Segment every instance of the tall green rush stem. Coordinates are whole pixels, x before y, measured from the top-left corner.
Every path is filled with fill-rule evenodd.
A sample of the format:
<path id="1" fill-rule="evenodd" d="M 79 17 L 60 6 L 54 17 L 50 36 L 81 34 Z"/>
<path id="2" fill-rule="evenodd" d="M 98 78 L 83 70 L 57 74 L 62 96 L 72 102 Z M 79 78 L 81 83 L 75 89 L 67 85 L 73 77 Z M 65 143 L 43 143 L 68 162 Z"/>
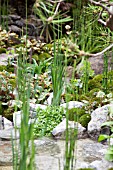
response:
<path id="1" fill-rule="evenodd" d="M 63 59 L 63 55 L 61 53 L 61 44 L 60 40 L 61 42 L 59 35 L 60 37 L 59 32 L 60 31 L 59 28 L 58 26 L 58 43 L 56 43 L 56 39 L 54 35 L 54 56 L 52 65 L 51 70 L 52 81 L 53 89 L 53 98 L 52 105 L 58 105 L 60 104 L 62 91 L 63 85 L 63 76 L 64 68 Z M 53 27 L 54 29 L 54 26 Z"/>
<path id="2" fill-rule="evenodd" d="M 19 130 L 20 134 L 20 138 L 18 146 L 19 149 L 17 154 L 17 148 L 15 151 L 15 147 L 13 142 L 13 157 L 14 155 L 13 161 L 14 161 L 13 165 L 14 165 L 13 169 L 16 170 L 35 170 L 35 165 L 34 161 L 35 153 L 34 141 L 33 128 L 33 123 L 30 122 L 29 116 L 30 110 L 29 106 L 30 94 L 31 91 L 30 86 L 31 81 L 33 76 L 29 69 L 27 67 L 27 47 L 24 48 L 26 48 L 26 52 L 25 53 L 22 51 L 18 58 L 17 69 L 17 78 L 18 96 L 19 100 L 23 101 L 22 102 L 21 115 L 21 125 Z M 27 23 L 26 25 L 26 43 L 27 41 Z M 27 17 L 27 0 L 26 1 L 26 19 Z"/>
<path id="3" fill-rule="evenodd" d="M 108 79 L 108 58 L 106 54 L 104 54 L 104 62 L 103 75 L 103 89 L 105 92 L 106 93 L 107 93 L 107 89 Z"/>

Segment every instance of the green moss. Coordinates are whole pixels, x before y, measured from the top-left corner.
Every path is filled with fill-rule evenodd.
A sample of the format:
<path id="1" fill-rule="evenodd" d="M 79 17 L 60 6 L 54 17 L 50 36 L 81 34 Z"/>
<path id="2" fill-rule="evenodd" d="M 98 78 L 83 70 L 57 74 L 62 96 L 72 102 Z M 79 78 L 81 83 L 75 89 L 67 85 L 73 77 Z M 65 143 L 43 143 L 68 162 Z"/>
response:
<path id="1" fill-rule="evenodd" d="M 65 95 L 65 99 L 67 102 L 75 100 L 75 96 L 72 94 L 66 93 Z"/>
<path id="2" fill-rule="evenodd" d="M 101 85 L 102 87 L 101 83 L 93 79 L 91 80 L 89 80 L 88 85 L 89 90 L 91 90 L 95 88 L 97 88 L 101 89 Z"/>
<path id="3" fill-rule="evenodd" d="M 81 116 L 85 114 L 85 109 L 83 108 L 73 108 L 68 110 L 69 118 L 70 121 L 77 121 Z"/>
<path id="4" fill-rule="evenodd" d="M 108 92 L 107 90 L 108 93 L 112 91 L 113 91 L 113 78 L 110 82 L 110 80 L 108 80 L 107 86 Z"/>
<path id="5" fill-rule="evenodd" d="M 88 94 L 89 97 L 95 97 L 97 92 L 101 91 L 100 90 L 99 88 L 95 88 L 91 90 L 90 91 Z"/>
<path id="6" fill-rule="evenodd" d="M 6 49 L 4 48 L 0 48 L 0 54 L 5 53 L 6 53 Z"/>
<path id="7" fill-rule="evenodd" d="M 13 119 L 14 108 L 10 107 L 9 108 L 4 110 L 3 115 L 4 117 L 12 121 Z"/>
<path id="8" fill-rule="evenodd" d="M 94 80 L 97 82 L 100 82 L 101 83 L 103 79 L 103 75 L 101 74 L 96 75 L 93 79 Z"/>
<path id="9" fill-rule="evenodd" d="M 0 65 L 0 69 L 1 73 L 3 70 L 7 70 L 7 67 L 3 65 Z"/>
<path id="10" fill-rule="evenodd" d="M 3 66 L 5 65 L 0 65 L 0 72 L 2 72 L 4 70 L 8 72 L 14 72 L 14 67 L 10 66 L 12 65 Z"/>
<path id="11" fill-rule="evenodd" d="M 79 122 L 83 127 L 87 127 L 88 124 L 91 119 L 91 115 L 87 113 L 87 114 L 82 115 L 79 120 Z"/>
<path id="12" fill-rule="evenodd" d="M 89 93 L 85 93 L 87 94 L 83 94 L 79 95 L 79 101 L 85 100 L 88 101 L 90 100 Z"/>
<path id="13" fill-rule="evenodd" d="M 108 76 L 109 78 L 113 78 L 113 70 L 112 70 L 108 72 Z"/>
<path id="14" fill-rule="evenodd" d="M 37 54 L 35 54 L 31 57 L 34 59 L 38 62 L 39 60 L 39 58 Z"/>
<path id="15" fill-rule="evenodd" d="M 43 52 L 45 53 L 41 53 L 39 56 L 39 60 L 43 61 L 44 60 L 50 58 L 52 56 L 50 54 Z"/>

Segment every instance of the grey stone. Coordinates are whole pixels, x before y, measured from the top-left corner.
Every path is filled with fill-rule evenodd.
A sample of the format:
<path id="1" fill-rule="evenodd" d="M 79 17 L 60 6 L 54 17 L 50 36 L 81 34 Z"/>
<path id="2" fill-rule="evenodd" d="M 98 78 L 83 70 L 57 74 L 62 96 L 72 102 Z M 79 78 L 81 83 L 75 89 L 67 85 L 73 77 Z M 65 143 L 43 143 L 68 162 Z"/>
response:
<path id="1" fill-rule="evenodd" d="M 71 102 L 61 104 L 60 106 L 64 107 L 65 108 L 71 109 L 72 108 L 81 108 L 85 105 L 81 102 L 77 101 L 69 101 Z"/>
<path id="2" fill-rule="evenodd" d="M 94 168 L 97 170 L 104 170 L 102 169 L 107 170 L 110 168 L 113 168 L 113 162 L 111 162 L 107 161 L 103 159 L 101 160 L 96 160 L 91 163 L 90 163 L 89 167 Z"/>
<path id="3" fill-rule="evenodd" d="M 98 108 L 91 113 L 91 120 L 88 124 L 88 133 L 90 137 L 95 138 L 96 133 L 97 134 L 96 138 L 98 138 L 98 134 L 100 133 L 101 129 L 102 122 L 103 123 L 107 121 L 107 120 L 109 109 L 108 109 L 110 105 L 109 104 L 102 107 Z"/>
<path id="4" fill-rule="evenodd" d="M 66 117 L 62 122 L 53 129 L 52 134 L 55 138 L 61 139 L 65 139 L 66 131 Z M 79 123 L 72 121 L 68 121 L 68 129 L 70 129 L 70 133 L 71 133 L 71 129 L 73 134 L 73 130 L 76 129 L 77 129 L 78 137 L 81 138 L 85 132 L 86 130 L 86 128 L 82 127 L 83 126 Z"/>
<path id="5" fill-rule="evenodd" d="M 8 129 L 4 130 L 6 129 L 0 130 L 0 139 L 5 140 L 18 139 L 19 137 L 19 132 L 17 129 L 16 134 L 15 136 L 15 129 L 13 128 L 9 128 L 11 129 Z"/>
<path id="6" fill-rule="evenodd" d="M 43 137 L 35 140 L 34 139 L 35 149 L 36 154 L 41 156 L 42 155 L 46 154 L 47 155 L 51 155 L 52 156 L 54 152 L 54 155 L 56 155 L 60 153 L 60 147 L 58 146 L 56 141 L 52 139 L 50 139 L 46 137 Z"/>
<path id="7" fill-rule="evenodd" d="M 13 119 L 14 127 L 18 127 L 19 128 L 21 124 L 21 118 L 22 112 L 20 111 L 16 111 L 18 112 L 14 112 L 13 115 Z"/>
<path id="8" fill-rule="evenodd" d="M 91 63 L 91 68 L 94 70 L 95 74 L 102 74 L 103 73 L 104 65 L 104 55 L 99 55 L 95 57 L 91 57 L 87 60 Z M 111 51 L 108 55 L 107 53 L 108 63 L 108 70 L 112 70 L 113 68 L 112 58 L 111 55 L 112 57 L 112 53 Z"/>
<path id="9" fill-rule="evenodd" d="M 15 21 L 18 20 L 22 19 L 21 18 L 20 16 L 16 15 L 12 14 L 14 15 L 9 15 L 9 17 Z"/>
<path id="10" fill-rule="evenodd" d="M 11 141 L 0 141 L 0 167 L 3 166 L 11 166 L 12 164 L 12 146 Z M 3 170 L 5 169 L 4 167 Z"/>
<path id="11" fill-rule="evenodd" d="M 52 104 L 53 94 L 53 93 L 54 92 L 50 93 L 49 97 L 47 99 L 47 104 L 50 105 Z"/>
<path id="12" fill-rule="evenodd" d="M 39 108 L 42 109 L 46 109 L 47 107 L 47 106 L 42 104 L 38 104 L 30 103 L 30 110 L 35 111 Z"/>
<path id="13" fill-rule="evenodd" d="M 3 126 L 5 127 L 3 127 L 5 130 L 13 128 L 13 123 L 9 120 L 4 117 L 3 118 Z"/>
<path id="14" fill-rule="evenodd" d="M 0 54 L 0 65 L 7 65 L 8 64 L 7 60 L 8 62 L 9 55 L 4 53 L 2 54 Z"/>
<path id="15" fill-rule="evenodd" d="M 9 29 L 10 31 L 15 33 L 21 35 L 22 31 L 22 29 L 15 25 L 11 25 L 10 27 L 9 25 Z"/>
<path id="16" fill-rule="evenodd" d="M 109 162 L 104 159 L 104 155 L 108 146 L 107 145 L 103 145 L 90 139 L 81 139 L 77 141 L 75 141 L 75 145 L 77 149 L 77 151 L 75 148 L 74 155 L 75 155 L 73 163 L 74 170 L 78 170 L 81 168 L 93 168 L 96 170 L 109 170 L 107 169 L 113 167 L 113 162 Z M 62 170 L 64 169 L 65 159 L 65 140 L 55 140 L 43 137 L 34 141 L 36 149 L 35 160 L 36 165 L 36 169 L 41 170 Z M 3 166 L 4 164 L 4 170 L 6 165 L 12 166 L 12 150 L 11 141 L 1 141 L 0 144 L 0 167 L 1 165 Z M 18 141 L 15 141 L 17 144 L 18 145 Z M 76 158 L 76 162 L 75 160 Z"/>

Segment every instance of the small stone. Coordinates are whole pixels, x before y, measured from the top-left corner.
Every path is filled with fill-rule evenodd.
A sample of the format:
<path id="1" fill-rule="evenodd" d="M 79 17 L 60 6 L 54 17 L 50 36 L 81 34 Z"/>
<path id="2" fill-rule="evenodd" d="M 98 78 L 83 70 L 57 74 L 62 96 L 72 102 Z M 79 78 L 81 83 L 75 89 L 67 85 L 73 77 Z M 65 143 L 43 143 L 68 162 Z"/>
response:
<path id="1" fill-rule="evenodd" d="M 19 132 L 20 131 L 16 130 L 16 137 L 15 134 L 15 129 L 13 128 L 9 128 L 11 129 L 1 130 L 0 131 L 0 138 L 3 140 L 8 140 L 15 139 L 19 139 Z"/>
<path id="2" fill-rule="evenodd" d="M 62 122 L 53 129 L 52 134 L 54 137 L 60 139 L 58 138 L 63 139 L 64 139 L 66 134 L 66 117 Z M 86 129 L 87 128 L 82 127 L 82 125 L 76 122 L 72 121 L 68 121 L 68 129 L 77 129 L 77 133 L 79 138 L 81 138 L 83 134 Z"/>
<path id="3" fill-rule="evenodd" d="M 62 106 L 62 107 L 70 109 L 75 108 L 81 108 L 85 105 L 81 102 L 77 101 L 69 101 L 71 102 L 61 104 L 60 106 Z"/>
<path id="4" fill-rule="evenodd" d="M 101 131 L 101 125 L 105 122 L 107 121 L 107 117 L 109 112 L 109 109 L 108 109 L 110 105 L 109 104 L 104 106 L 103 106 L 99 108 L 98 108 L 91 113 L 91 120 L 88 124 L 88 133 L 90 137 L 94 139 L 94 137 L 97 141 L 98 136 Z"/>

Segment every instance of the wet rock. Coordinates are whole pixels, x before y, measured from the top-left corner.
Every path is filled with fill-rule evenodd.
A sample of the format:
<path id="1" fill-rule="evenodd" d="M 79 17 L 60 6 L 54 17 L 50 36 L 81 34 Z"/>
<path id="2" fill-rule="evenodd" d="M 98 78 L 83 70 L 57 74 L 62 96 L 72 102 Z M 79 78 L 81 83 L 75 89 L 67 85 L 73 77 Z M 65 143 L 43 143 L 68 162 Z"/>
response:
<path id="1" fill-rule="evenodd" d="M 52 134 L 56 139 L 65 139 L 66 135 L 66 120 L 65 118 L 62 122 L 53 129 Z M 68 129 L 70 129 L 70 138 L 72 134 L 73 136 L 74 134 L 74 129 L 77 129 L 78 138 L 84 138 L 84 135 L 87 135 L 85 134 L 86 128 L 82 127 L 82 125 L 73 121 L 68 121 Z"/>
<path id="2" fill-rule="evenodd" d="M 107 120 L 109 109 L 108 109 L 110 105 L 105 105 L 105 106 L 98 108 L 91 113 L 91 120 L 88 124 L 88 133 L 90 137 L 97 140 L 98 139 L 98 135 L 99 135 L 101 131 L 101 127 L 102 123 L 106 122 Z"/>

